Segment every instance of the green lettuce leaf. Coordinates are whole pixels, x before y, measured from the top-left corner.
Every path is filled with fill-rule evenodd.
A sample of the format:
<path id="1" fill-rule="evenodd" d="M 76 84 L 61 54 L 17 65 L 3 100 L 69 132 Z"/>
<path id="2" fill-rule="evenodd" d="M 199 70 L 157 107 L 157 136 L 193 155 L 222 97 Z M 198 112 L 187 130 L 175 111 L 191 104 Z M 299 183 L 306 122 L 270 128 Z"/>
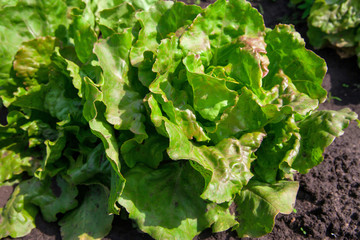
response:
<path id="1" fill-rule="evenodd" d="M 266 132 L 268 133 L 260 147 L 256 152 L 257 159 L 253 165 L 256 176 L 264 182 L 271 183 L 275 183 L 279 178 L 283 178 L 285 173 L 290 173 L 290 167 L 299 153 L 300 143 L 300 138 L 299 129 L 295 122 L 294 116 L 290 116 L 279 123 L 270 124 L 265 127 Z"/>
<path id="2" fill-rule="evenodd" d="M 158 2 L 147 11 L 140 12 L 136 14 L 137 19 L 139 19 L 142 28 L 139 34 L 138 39 L 131 50 L 130 57 L 132 66 L 138 66 L 144 59 L 144 52 L 153 50 L 157 49 L 159 43 L 158 43 L 156 38 L 157 34 L 157 24 L 163 14 L 169 9 L 170 9 L 173 4 L 173 2 L 160 1 L 162 2 Z"/>
<path id="3" fill-rule="evenodd" d="M 168 80 L 167 76 L 169 75 L 165 74 L 158 77 L 150 86 L 150 90 L 154 93 L 153 97 L 154 97 L 153 101 L 157 101 L 157 105 L 159 102 L 162 108 L 162 109 L 166 114 L 172 122 L 179 126 L 186 135 L 189 140 L 195 138 L 199 141 L 205 141 L 209 140 L 201 124 L 197 122 L 195 112 L 191 106 L 186 103 L 187 99 L 189 98 L 187 93 L 182 90 L 179 91 L 170 84 Z"/>
<path id="4" fill-rule="evenodd" d="M 193 102 L 195 110 L 200 113 L 202 117 L 208 120 L 213 121 L 217 119 L 220 114 L 227 108 L 234 105 L 236 99 L 237 93 L 227 88 L 225 80 L 210 76 L 205 74 L 190 71 L 191 67 L 186 66 L 187 68 L 187 78 L 192 88 L 193 92 Z M 189 60 L 184 59 L 185 62 L 194 62 Z M 203 88 L 205 84 L 207 87 Z"/>
<path id="5" fill-rule="evenodd" d="M 257 98 L 251 91 L 244 87 L 242 90 L 242 94 L 237 97 L 236 101 L 236 105 L 229 108 L 224 112 L 220 119 L 217 123 L 217 127 L 213 137 L 217 142 L 225 138 L 232 137 L 247 131 L 254 131 L 260 129 L 267 124 L 268 120 L 266 114 L 258 103 Z"/>
<path id="6" fill-rule="evenodd" d="M 15 6 L 17 4 L 18 0 L 8 0 L 10 1 L 5 0 L 1 0 L 0 3 L 0 8 L 10 7 L 11 6 Z"/>
<path id="7" fill-rule="evenodd" d="M 24 184 L 19 184 L 15 189 L 7 203 L 5 207 L 0 209 L 0 237 L 3 238 L 10 236 L 13 238 L 22 237 L 30 233 L 31 230 L 36 227 L 35 224 L 35 217 L 38 211 L 36 207 L 28 202 L 26 199 L 24 191 L 28 190 L 25 188 Z"/>
<path id="8" fill-rule="evenodd" d="M 288 76 L 299 91 L 305 93 L 314 99 L 318 99 L 321 103 L 325 101 L 327 93 L 321 86 L 321 84 L 327 70 L 325 61 L 309 50 L 305 49 L 305 43 L 300 34 L 295 31 L 294 27 L 287 25 L 277 25 L 275 29 L 267 32 L 265 39 L 267 45 L 266 49 L 268 57 L 270 61 L 269 70 L 269 74 L 264 78 L 264 82 L 271 81 L 272 77 L 279 72 L 281 65 L 281 70 Z"/>
<path id="9" fill-rule="evenodd" d="M 25 155 L 20 153 L 20 149 L 14 144 L 15 145 L 11 145 L 7 148 L 2 148 L 0 151 L 0 163 L 1 167 L 0 170 L 0 183 L 2 183 L 13 178 L 13 176 L 21 173 L 27 170 L 31 165 L 32 156 L 23 156 Z"/>
<path id="10" fill-rule="evenodd" d="M 38 179 L 34 178 L 23 183 L 22 187 L 27 191 L 26 197 L 27 201 L 39 207 L 43 216 L 45 220 L 49 222 L 53 222 L 57 220 L 57 213 L 64 213 L 76 207 L 77 205 L 77 201 L 75 198 L 78 194 L 77 188 L 73 184 L 69 183 L 65 180 L 59 176 L 54 180 L 60 192 L 55 195 L 51 187 L 51 181 L 49 178 L 44 181 L 39 181 Z"/>
<path id="11" fill-rule="evenodd" d="M 0 53 L 1 58 L 0 73 L 0 78 L 8 78 L 10 73 L 11 63 L 15 54 L 19 48 L 20 44 L 25 41 L 44 36 L 54 36 L 59 26 L 67 26 L 66 11 L 67 10 L 66 5 L 63 0 L 55 0 L 51 2 L 44 0 L 23 0 L 17 2 L 16 6 L 7 7 L 0 10 L 2 18 L 0 25 Z"/>
<path id="12" fill-rule="evenodd" d="M 157 78 L 150 84 L 149 89 L 153 94 L 151 100 L 152 101 L 157 101 L 161 106 L 163 110 L 172 122 L 180 126 L 189 139 L 195 138 L 199 141 L 208 141 L 209 139 L 206 135 L 202 126 L 196 119 L 195 110 L 187 103 L 190 101 L 189 94 L 186 90 L 176 88 L 172 84 L 176 85 L 179 80 L 176 76 L 172 75 L 176 70 L 178 66 L 180 66 L 182 54 L 178 46 L 177 38 L 173 35 L 168 39 L 163 40 L 159 46 L 158 55 L 153 67 L 153 71 L 158 72 Z M 155 126 L 159 128 L 158 124 L 154 122 Z M 164 126 L 160 123 L 162 127 Z"/>
<path id="13" fill-rule="evenodd" d="M 99 185 L 90 185 L 88 190 L 84 197 L 84 199 L 79 207 L 64 216 L 59 222 L 61 229 L 61 235 L 63 239 L 100 239 L 106 236 L 110 232 L 112 224 L 113 219 L 113 215 L 109 215 L 107 212 L 107 199 L 108 195 L 105 190 L 105 188 Z"/>
<path id="14" fill-rule="evenodd" d="M 141 230 L 149 234 L 156 239 L 191 239 L 202 230 L 210 226 L 214 220 L 214 216 L 224 211 L 219 207 L 214 209 L 214 205 L 209 205 L 202 199 L 199 196 L 203 188 L 203 182 L 202 178 L 187 162 L 183 163 L 171 163 L 163 165 L 155 170 L 139 165 L 128 171 L 126 175 L 127 183 L 123 193 L 118 200 L 121 205 L 124 206 L 129 213 L 130 218 L 134 219 Z M 231 226 L 232 222 L 230 216 L 227 227 Z M 220 215 L 219 220 L 225 220 Z M 149 205 L 150 202 L 156 205 Z"/>
<path id="15" fill-rule="evenodd" d="M 46 37 L 42 37 L 31 40 L 23 43 L 20 47 L 20 49 L 15 56 L 13 67 L 17 77 L 24 79 L 23 83 L 26 87 L 30 87 L 42 83 L 46 83 L 48 80 L 49 65 L 51 64 L 51 56 L 54 50 L 55 46 L 55 38 L 50 36 Z M 32 81 L 36 81 L 33 84 Z"/>
<path id="16" fill-rule="evenodd" d="M 134 133 L 140 142 L 147 136 L 143 122 L 145 121 L 144 117 L 142 113 L 144 109 L 142 103 L 142 99 L 140 94 L 132 88 L 131 80 L 128 75 L 130 70 L 128 56 L 131 45 L 132 37 L 131 32 L 128 31 L 122 34 L 114 34 L 109 38 L 96 44 L 94 51 L 99 59 L 100 65 L 104 72 L 104 78 L 107 79 L 104 83 L 101 88 L 103 95 L 103 101 L 106 106 L 106 111 L 105 116 L 108 122 L 114 125 L 116 129 L 129 130 Z"/>
<path id="17" fill-rule="evenodd" d="M 93 54 L 93 49 L 94 45 L 97 40 L 97 35 L 88 22 L 80 15 L 73 15 L 73 20 L 72 24 L 73 32 L 73 36 L 75 45 L 75 49 L 78 57 L 81 62 L 84 63 L 88 62 L 91 58 Z"/>
<path id="18" fill-rule="evenodd" d="M 84 156 L 79 157 L 75 160 L 71 162 L 71 164 L 67 170 L 67 173 L 71 179 L 71 182 L 77 185 L 80 184 L 85 184 L 94 180 L 94 179 L 103 181 L 103 183 L 107 183 L 109 178 L 108 176 L 104 178 L 103 174 L 109 174 L 111 166 L 109 161 L 106 161 L 106 156 L 104 152 L 104 147 L 102 143 L 99 143 L 95 148 L 90 151 L 86 157 Z"/>
<path id="19" fill-rule="evenodd" d="M 128 28 L 133 28 L 136 22 L 135 14 L 136 12 L 133 6 L 127 2 L 125 2 L 115 7 L 109 9 L 105 9 L 100 12 L 99 27 L 103 38 L 107 38 L 114 33 L 119 33 L 123 32 Z"/>
<path id="20" fill-rule="evenodd" d="M 301 173 L 307 173 L 311 168 L 320 164 L 323 160 L 323 153 L 326 147 L 330 145 L 334 141 L 335 137 L 339 137 L 344 133 L 343 129 L 347 127 L 350 121 L 357 119 L 358 115 L 350 110 L 350 109 L 346 108 L 339 111 L 324 110 L 316 112 L 312 114 L 299 123 L 300 135 L 301 136 L 299 153 L 297 157 L 293 162 L 292 167 Z"/>
<path id="21" fill-rule="evenodd" d="M 195 19 L 194 23 L 190 27 L 181 37 L 180 42 L 184 51 L 199 54 L 202 61 L 206 67 L 210 64 L 210 59 L 213 58 L 212 61 L 213 65 L 218 65 L 217 63 L 233 43 L 234 40 L 241 36 L 244 37 L 248 37 L 263 38 L 265 27 L 262 17 L 257 10 L 251 7 L 250 3 L 243 1 L 238 1 L 234 0 L 227 2 L 224 0 L 220 0 L 207 7 L 203 14 Z"/>
<path id="22" fill-rule="evenodd" d="M 131 64 L 134 66 L 139 68 L 139 79 L 144 86 L 149 86 L 152 81 L 154 80 L 155 76 L 151 71 L 155 54 L 156 56 L 156 50 L 159 46 L 161 40 L 166 38 L 173 33 L 177 36 L 181 35 L 186 27 L 191 24 L 192 20 L 202 11 L 200 7 L 187 5 L 181 2 L 159 1 L 146 11 L 137 13 L 136 16 L 140 23 L 141 27 L 139 34 L 138 39 L 132 48 L 130 54 Z"/>
<path id="23" fill-rule="evenodd" d="M 74 119 L 80 120 L 82 118 L 81 111 L 81 99 L 77 98 L 75 94 L 68 94 L 73 92 L 67 88 L 70 84 L 72 84 L 70 79 L 60 73 L 61 72 L 54 71 L 49 77 L 48 91 L 45 96 L 44 105 L 45 109 L 49 112 L 52 117 L 55 117 L 60 120 L 67 120 L 70 116 Z M 70 85 L 72 89 L 76 90 L 71 85 Z"/>
<path id="24" fill-rule="evenodd" d="M 130 168 L 134 167 L 138 163 L 143 163 L 150 167 L 156 169 L 159 165 L 163 158 L 164 153 L 168 146 L 168 140 L 160 135 L 154 135 L 144 140 L 143 144 L 139 144 L 135 139 L 131 139 L 125 142 L 121 147 L 121 153 L 123 158 L 126 163 Z"/>
<path id="25" fill-rule="evenodd" d="M 103 144 L 108 161 L 109 160 L 114 171 L 111 176 L 111 189 L 109 201 L 109 211 L 113 213 L 118 213 L 120 209 L 116 204 L 116 200 L 117 196 L 121 193 L 125 185 L 125 180 L 121 173 L 121 165 L 119 157 L 119 147 L 116 139 L 114 134 L 114 130 L 111 126 L 106 120 L 104 116 L 105 110 L 103 102 L 102 104 L 103 94 L 94 83 L 92 80 L 85 76 L 82 92 L 86 100 L 84 104 L 83 113 L 84 118 L 89 122 L 89 126 L 93 134 L 100 138 Z"/>
<path id="26" fill-rule="evenodd" d="M 201 197 L 219 203 L 231 200 L 235 194 L 241 190 L 247 183 L 253 175 L 250 171 L 250 165 L 252 161 L 252 154 L 259 146 L 264 136 L 262 132 L 255 132 L 243 135 L 240 139 L 225 139 L 212 147 L 202 146 L 198 147 L 187 139 L 180 129 L 170 122 L 165 122 L 166 129 L 169 135 L 170 140 L 170 144 L 167 151 L 169 156 L 174 160 L 191 160 L 197 163 L 209 173 L 205 176 L 206 185 Z"/>
<path id="27" fill-rule="evenodd" d="M 41 155 L 36 147 L 39 143 L 43 141 L 44 136 L 48 138 L 51 134 L 50 126 L 39 121 L 35 121 L 33 122 L 29 121 L 30 117 L 18 111 L 12 111 L 8 113 L 7 120 L 8 124 L 5 126 L 0 125 L 0 161 L 1 165 L 0 172 L 0 184 L 11 179 L 25 171 L 29 171 L 28 173 L 32 175 L 32 165 L 38 165 Z M 46 132 L 50 134 L 46 136 Z"/>
<path id="28" fill-rule="evenodd" d="M 275 223 L 275 218 L 278 213 L 290 214 L 293 210 L 295 203 L 296 196 L 299 185 L 298 182 L 288 181 L 282 181 L 272 184 L 266 184 L 255 180 L 251 180 L 244 190 L 239 193 L 235 200 L 237 207 L 236 211 L 237 211 L 236 219 L 239 223 L 239 226 L 236 230 L 239 237 L 259 237 L 268 233 L 271 231 Z"/>

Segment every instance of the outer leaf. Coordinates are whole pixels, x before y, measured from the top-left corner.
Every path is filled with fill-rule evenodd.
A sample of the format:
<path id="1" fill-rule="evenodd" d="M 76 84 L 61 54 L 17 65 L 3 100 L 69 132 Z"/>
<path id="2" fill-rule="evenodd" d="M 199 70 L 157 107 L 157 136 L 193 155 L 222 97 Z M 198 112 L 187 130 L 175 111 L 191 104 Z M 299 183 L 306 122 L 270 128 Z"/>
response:
<path id="1" fill-rule="evenodd" d="M 319 99 L 320 102 L 325 101 L 327 92 L 320 86 L 327 70 L 325 61 L 309 50 L 305 49 L 305 42 L 292 26 L 286 25 L 277 25 L 275 29 L 267 32 L 265 39 L 267 45 L 266 49 L 268 53 L 267 55 L 270 61 L 269 70 L 269 74 L 264 78 L 264 83 L 271 81 L 272 77 L 279 72 L 280 68 L 290 78 L 299 91 L 305 93 L 314 99 Z"/>
<path id="2" fill-rule="evenodd" d="M 139 165 L 132 169 L 125 175 L 127 183 L 123 193 L 119 199 L 119 203 L 126 208 L 129 213 L 130 218 L 134 219 L 139 226 L 141 230 L 149 234 L 156 239 L 191 239 L 201 231 L 212 224 L 214 220 L 207 217 L 214 217 L 214 212 L 219 211 L 220 208 L 212 210 L 214 206 L 205 204 L 207 203 L 199 197 L 203 187 L 203 182 L 200 175 L 186 163 L 169 163 L 155 170 Z"/>
<path id="3" fill-rule="evenodd" d="M 32 158 L 28 156 L 27 157 L 23 156 L 18 152 L 16 152 L 10 148 L 4 148 L 0 150 L 0 183 L 2 183 L 7 180 L 10 180 L 14 175 L 22 173 L 25 170 L 29 167 L 30 167 Z"/>
<path id="4" fill-rule="evenodd" d="M 63 239 L 101 239 L 109 233 L 111 229 L 113 219 L 113 215 L 108 215 L 107 210 L 107 200 L 108 196 L 103 187 L 99 185 L 90 185 L 88 191 L 84 197 L 83 201 L 79 207 L 66 215 L 60 220 L 59 224 L 61 227 L 61 235 Z"/>
<path id="5" fill-rule="evenodd" d="M 37 209 L 33 205 L 28 203 L 25 198 L 23 191 L 24 190 L 22 184 L 21 184 L 15 188 L 10 199 L 8 201 L 5 207 L 0 209 L 0 238 L 4 238 L 10 236 L 13 238 L 22 237 L 30 233 L 31 230 L 36 227 L 35 224 L 35 217 L 37 213 Z"/>
<path id="6" fill-rule="evenodd" d="M 27 192 L 26 196 L 27 200 L 33 204 L 37 205 L 41 210 L 42 215 L 47 222 L 53 222 L 57 220 L 56 214 L 60 213 L 64 213 L 76 207 L 77 205 L 77 201 L 75 198 L 78 193 L 77 188 L 72 184 L 67 182 L 62 178 L 59 175 L 56 179 L 56 183 L 60 190 L 58 197 L 52 192 L 50 178 L 44 181 L 40 181 L 34 178 L 23 183 L 22 182 L 22 187 L 26 190 L 23 190 Z"/>
<path id="7" fill-rule="evenodd" d="M 237 227 L 238 223 L 235 219 L 235 215 L 231 214 L 229 209 L 232 202 L 230 203 L 219 204 L 211 203 L 213 204 L 208 204 L 208 210 L 206 214 L 206 217 L 212 221 L 214 221 L 213 225 L 211 227 L 213 232 L 220 232 L 225 231 L 231 228 L 232 227 Z"/>
<path id="8" fill-rule="evenodd" d="M 339 111 L 326 110 L 313 113 L 301 122 L 299 124 L 301 140 L 299 154 L 293 163 L 292 167 L 302 173 L 306 173 L 313 167 L 321 163 L 323 159 L 322 155 L 326 147 L 330 145 L 334 141 L 335 137 L 341 136 L 344 132 L 343 129 L 347 127 L 350 121 L 357 119 L 357 114 L 353 112 L 350 109 L 346 108 Z"/>
<path id="9" fill-rule="evenodd" d="M 236 216 L 240 226 L 236 230 L 239 237 L 259 237 L 268 233 L 271 231 L 274 225 L 275 217 L 279 212 L 289 214 L 292 212 L 296 197 L 297 191 L 299 186 L 298 182 L 281 181 L 271 185 L 251 180 L 244 190 L 240 192 L 235 201 L 237 205 L 237 212 Z"/>

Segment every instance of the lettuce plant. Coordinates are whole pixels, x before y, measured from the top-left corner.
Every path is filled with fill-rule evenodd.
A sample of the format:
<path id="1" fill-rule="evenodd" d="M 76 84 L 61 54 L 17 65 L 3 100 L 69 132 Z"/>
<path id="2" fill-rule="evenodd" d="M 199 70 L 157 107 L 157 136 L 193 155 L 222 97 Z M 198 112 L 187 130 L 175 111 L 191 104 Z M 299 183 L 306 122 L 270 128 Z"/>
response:
<path id="1" fill-rule="evenodd" d="M 316 48 L 321 48 L 329 45 L 335 47 L 339 55 L 344 58 L 356 55 L 358 56 L 358 63 L 360 67 L 360 2 L 356 0 L 316 0 L 312 3 L 307 5 L 307 10 L 310 10 L 310 14 L 307 20 L 309 29 L 307 34 L 312 45 Z M 306 4 L 304 2 L 301 6 Z"/>
<path id="2" fill-rule="evenodd" d="M 240 237 L 248 236 L 257 237 L 272 231 L 276 214 L 292 212 L 299 184 L 291 179 L 295 172 L 305 173 L 323 160 L 322 152 L 357 115 L 348 109 L 337 111 L 317 111 L 318 105 L 325 100 L 327 92 L 320 86 L 327 69 L 324 60 L 305 48 L 304 42 L 293 26 L 279 25 L 272 29 L 266 28 L 261 15 L 245 0 L 219 0 L 205 9 L 177 2 L 148 0 L 144 1 L 52 0 L 20 0 L 7 2 L 1 1 L 0 42 L 0 90 L 2 102 L 8 109 L 7 124 L 0 127 L 0 182 L 2 186 L 17 184 L 5 207 L 0 210 L 0 237 L 19 237 L 28 234 L 35 226 L 35 217 L 39 210 L 45 220 L 51 222 L 58 221 L 63 239 L 96 239 L 104 237 L 110 230 L 114 214 L 125 210 L 140 229 L 156 239 L 191 239 L 205 229 L 210 227 L 215 232 L 234 229 Z"/>

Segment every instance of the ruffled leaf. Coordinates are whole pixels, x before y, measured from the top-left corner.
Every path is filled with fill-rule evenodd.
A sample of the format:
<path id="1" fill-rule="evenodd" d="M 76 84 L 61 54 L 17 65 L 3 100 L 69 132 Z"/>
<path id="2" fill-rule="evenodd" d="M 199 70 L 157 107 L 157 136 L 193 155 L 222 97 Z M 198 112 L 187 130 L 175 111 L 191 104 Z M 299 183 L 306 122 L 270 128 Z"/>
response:
<path id="1" fill-rule="evenodd" d="M 24 190 L 26 191 L 22 183 L 15 188 L 12 194 L 5 207 L 0 209 L 0 237 L 3 238 L 10 236 L 13 238 L 22 237 L 30 233 L 31 230 L 36 227 L 35 224 L 35 217 L 38 211 L 35 206 L 26 201 Z"/>
<path id="2" fill-rule="evenodd" d="M 236 230 L 239 237 L 259 237 L 268 233 L 271 231 L 275 223 L 275 218 L 278 213 L 290 214 L 293 210 L 297 192 L 299 186 L 298 182 L 288 181 L 282 181 L 272 184 L 267 184 L 251 180 L 244 190 L 239 193 L 235 200 L 237 205 L 236 214 L 236 218 L 239 223 L 239 226 Z"/>
<path id="3" fill-rule="evenodd" d="M 311 168 L 320 164 L 323 160 L 323 153 L 326 147 L 330 145 L 334 141 L 335 137 L 341 136 L 344 132 L 343 129 L 347 127 L 350 121 L 357 119 L 357 114 L 353 112 L 350 109 L 346 108 L 339 111 L 323 110 L 312 114 L 299 123 L 300 133 L 301 138 L 300 143 L 300 148 L 299 153 L 292 165 L 292 167 L 302 173 L 307 173 Z"/>
<path id="4" fill-rule="evenodd" d="M 225 220 L 224 215 L 231 216 L 230 213 L 221 208 L 207 203 L 199 197 L 203 187 L 203 181 L 201 176 L 187 163 L 171 163 L 166 164 L 155 170 L 139 165 L 132 169 L 125 175 L 127 183 L 123 193 L 119 199 L 119 203 L 126 208 L 129 213 L 130 218 L 134 219 L 141 230 L 149 234 L 156 239 L 193 239 L 199 232 L 208 227 L 216 220 Z M 230 216 L 226 223 L 222 222 L 226 227 L 230 227 L 233 223 Z M 219 231 L 224 229 L 219 227 Z"/>

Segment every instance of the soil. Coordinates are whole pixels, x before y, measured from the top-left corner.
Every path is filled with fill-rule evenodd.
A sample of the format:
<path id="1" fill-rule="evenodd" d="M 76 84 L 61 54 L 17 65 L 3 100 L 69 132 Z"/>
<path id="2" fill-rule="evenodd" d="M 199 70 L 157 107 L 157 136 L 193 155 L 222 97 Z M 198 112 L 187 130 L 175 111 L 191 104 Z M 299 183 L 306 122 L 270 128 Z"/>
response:
<path id="1" fill-rule="evenodd" d="M 330 147 L 328 147 L 324 155 L 324 161 L 305 175 L 296 175 L 295 179 L 300 182 L 300 186 L 295 207 L 296 212 L 289 215 L 279 214 L 276 218 L 276 222 L 273 232 L 259 239 L 263 240 L 300 239 L 360 239 L 360 143 L 360 130 L 354 121 L 345 131 L 344 135 L 336 139 Z M 360 72 L 356 58 L 342 59 L 337 55 L 334 49 L 327 48 L 320 50 L 313 50 L 319 55 L 325 59 L 328 65 L 328 72 L 324 80 L 323 86 L 329 91 L 329 99 L 319 108 L 338 110 L 348 106 L 360 116 Z M 293 20 L 302 14 L 288 7 L 288 0 L 253 0 L 253 5 L 263 12 L 266 25 L 272 27 L 278 23 L 296 22 L 295 27 L 307 42 L 306 33 L 306 22 Z M 113 225 L 113 229 L 105 239 L 110 240 L 132 239 L 146 240 L 152 238 L 138 230 L 131 221 L 124 220 L 116 215 Z M 28 240 L 32 239 L 55 240 L 61 239 L 59 228 L 56 223 L 45 223 L 40 214 L 36 219 L 37 228 L 32 231 L 29 235 L 19 239 Z M 213 234 L 208 229 L 194 239 L 199 240 L 231 240 L 238 239 L 235 233 L 229 231 Z M 0 192 L 0 208 L 4 205 L 12 191 L 12 187 L 1 187 Z M 202 6 L 210 2 L 202 1 Z M 306 47 L 311 49 L 311 45 Z"/>

